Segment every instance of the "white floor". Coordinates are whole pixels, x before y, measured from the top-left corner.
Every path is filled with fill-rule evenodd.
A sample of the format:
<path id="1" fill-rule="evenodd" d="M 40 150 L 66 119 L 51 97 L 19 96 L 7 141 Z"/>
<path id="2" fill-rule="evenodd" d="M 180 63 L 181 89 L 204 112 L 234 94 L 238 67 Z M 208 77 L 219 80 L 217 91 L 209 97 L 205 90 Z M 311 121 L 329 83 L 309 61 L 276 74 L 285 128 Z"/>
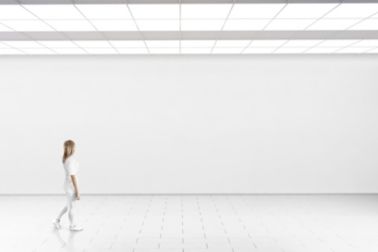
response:
<path id="1" fill-rule="evenodd" d="M 337 196 L 322 196 L 307 196 L 98 196 L 83 196 L 80 202 L 79 219 L 85 230 L 79 233 L 72 233 L 67 230 L 67 218 L 63 219 L 64 229 L 55 232 L 51 225 L 51 221 L 63 205 L 64 197 L 40 196 L 36 197 L 6 196 L 0 197 L 0 251 L 8 252 L 19 251 L 44 251 L 48 252 L 65 251 L 81 251 L 92 252 L 101 251 L 136 252 L 140 251 L 169 252 L 188 252 L 192 251 L 205 252 L 279 252 L 378 252 L 378 196 L 371 195 Z"/>

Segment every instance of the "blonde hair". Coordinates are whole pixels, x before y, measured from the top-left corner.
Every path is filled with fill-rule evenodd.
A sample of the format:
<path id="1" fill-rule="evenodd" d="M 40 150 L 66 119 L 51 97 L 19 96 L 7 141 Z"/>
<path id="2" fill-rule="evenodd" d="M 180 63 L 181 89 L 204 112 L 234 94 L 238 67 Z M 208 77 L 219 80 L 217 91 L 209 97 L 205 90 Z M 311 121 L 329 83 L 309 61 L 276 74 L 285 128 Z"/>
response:
<path id="1" fill-rule="evenodd" d="M 64 149 L 63 160 L 62 158 L 63 162 L 63 163 L 71 156 L 74 154 L 75 146 L 75 142 L 72 140 L 68 140 L 64 142 Z"/>

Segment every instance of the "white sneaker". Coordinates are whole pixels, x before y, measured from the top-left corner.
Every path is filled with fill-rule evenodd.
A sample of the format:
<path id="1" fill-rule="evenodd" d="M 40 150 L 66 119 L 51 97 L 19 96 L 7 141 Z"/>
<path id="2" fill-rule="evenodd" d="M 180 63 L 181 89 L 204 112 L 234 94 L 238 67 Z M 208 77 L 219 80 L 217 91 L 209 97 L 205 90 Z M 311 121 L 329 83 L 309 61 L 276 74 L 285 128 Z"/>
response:
<path id="1" fill-rule="evenodd" d="M 73 225 L 74 226 L 70 226 L 69 230 L 70 228 L 70 231 L 82 231 L 83 229 L 83 228 L 79 226 Z"/>
<path id="2" fill-rule="evenodd" d="M 53 223 L 53 227 L 54 225 L 55 229 L 61 229 L 61 225 L 59 220 L 54 220 Z"/>

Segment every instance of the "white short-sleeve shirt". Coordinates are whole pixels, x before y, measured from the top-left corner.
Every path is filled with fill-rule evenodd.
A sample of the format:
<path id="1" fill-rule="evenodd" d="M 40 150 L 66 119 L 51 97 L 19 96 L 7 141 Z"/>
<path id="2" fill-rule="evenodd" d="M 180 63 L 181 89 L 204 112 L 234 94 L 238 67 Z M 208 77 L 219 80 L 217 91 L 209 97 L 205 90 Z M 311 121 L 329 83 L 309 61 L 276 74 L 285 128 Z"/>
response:
<path id="1" fill-rule="evenodd" d="M 73 175 L 77 175 L 78 170 L 79 166 L 77 160 L 72 156 L 68 158 L 67 158 L 63 165 L 64 166 L 65 174 L 65 182 L 64 186 L 66 190 L 72 191 L 74 189 L 73 186 L 72 181 L 70 176 Z"/>

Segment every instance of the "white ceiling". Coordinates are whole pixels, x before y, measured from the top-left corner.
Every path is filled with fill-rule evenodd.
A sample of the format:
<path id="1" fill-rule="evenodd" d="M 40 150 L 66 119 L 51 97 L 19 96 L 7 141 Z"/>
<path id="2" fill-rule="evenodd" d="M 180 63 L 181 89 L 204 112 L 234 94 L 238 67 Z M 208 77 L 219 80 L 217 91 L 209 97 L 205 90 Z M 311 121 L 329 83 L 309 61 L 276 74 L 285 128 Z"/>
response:
<path id="1" fill-rule="evenodd" d="M 83 4 L 69 5 L 65 4 L 45 5 L 0 5 L 0 31 L 134 31 L 138 30 L 145 31 L 164 31 L 233 30 L 378 30 L 378 3 L 366 3 L 362 4 L 350 3 L 339 4 L 335 3 L 321 3 L 313 4 L 293 3 L 291 4 L 153 4 Z"/>
<path id="2" fill-rule="evenodd" d="M 374 2 L 366 3 L 341 3 L 330 1 L 322 3 L 265 3 L 181 4 L 57 4 L 0 4 L 0 35 L 19 34 L 23 41 L 8 41 L 4 38 L 0 43 L 0 54 L 118 54 L 175 53 L 235 54 L 258 53 L 376 53 L 378 49 L 378 3 Z M 246 41 L 243 37 L 230 40 L 222 40 L 215 36 L 209 40 L 197 41 L 177 39 L 165 35 L 169 32 L 179 32 L 184 38 L 186 33 L 195 32 L 249 32 L 258 31 L 262 32 L 279 31 L 288 34 L 297 34 L 312 31 L 326 32 L 359 31 L 369 31 L 377 34 L 376 39 L 362 37 L 345 38 L 328 43 L 323 40 L 330 40 L 327 36 L 319 36 L 310 40 L 296 39 L 296 35 L 290 38 L 267 41 L 263 40 L 254 42 L 252 37 Z M 153 32 L 160 32 L 161 37 L 157 36 L 157 41 L 146 40 L 134 41 L 110 41 L 108 37 L 104 36 L 105 32 L 139 33 L 142 38 L 144 33 Z M 42 37 L 35 36 L 25 39 L 27 32 L 39 32 L 63 34 L 59 41 L 47 41 Z M 92 37 L 76 40 L 63 35 L 70 32 L 81 32 L 92 33 L 98 37 L 96 42 Z"/>

